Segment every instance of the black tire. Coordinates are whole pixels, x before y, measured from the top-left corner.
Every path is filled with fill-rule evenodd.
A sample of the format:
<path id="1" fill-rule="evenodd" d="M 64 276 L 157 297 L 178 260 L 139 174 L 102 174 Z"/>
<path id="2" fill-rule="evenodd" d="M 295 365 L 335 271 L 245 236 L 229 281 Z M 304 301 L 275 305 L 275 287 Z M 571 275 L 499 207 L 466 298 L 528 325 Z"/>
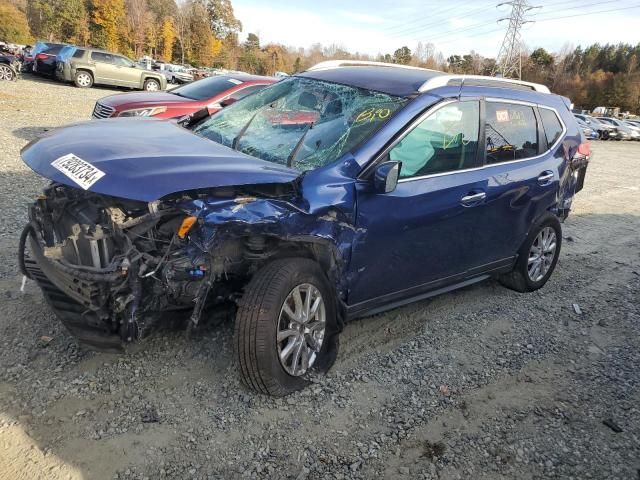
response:
<path id="1" fill-rule="evenodd" d="M 519 250 L 517 260 L 513 270 L 507 274 L 500 276 L 499 279 L 500 283 L 506 287 L 522 293 L 534 291 L 544 286 L 552 274 L 555 268 L 560 254 L 562 242 L 562 232 L 560 223 L 558 219 L 555 215 L 548 213 L 540 220 L 531 229 L 526 239 Z M 545 274 L 541 279 L 535 281 L 529 276 L 528 269 L 529 253 L 536 238 L 541 231 L 549 226 L 555 232 L 556 240 L 556 245 L 553 259 Z"/>
<path id="2" fill-rule="evenodd" d="M 335 296 L 324 273 L 316 262 L 303 258 L 289 258 L 276 260 L 268 264 L 255 274 L 245 289 L 244 295 L 239 303 L 235 323 L 235 336 L 234 341 L 241 379 L 246 386 L 258 392 L 275 396 L 283 396 L 300 389 L 309 384 L 308 374 L 300 376 L 291 376 L 282 366 L 278 352 L 277 341 L 277 328 L 283 303 L 295 287 L 307 283 L 311 284 L 319 290 L 324 301 L 326 312 L 325 337 L 312 369 L 316 371 L 326 371 L 334 363 L 337 353 L 337 337 Z"/>
<path id="3" fill-rule="evenodd" d="M 160 82 L 158 80 L 151 78 L 144 80 L 144 82 L 143 87 L 144 91 L 159 91 L 161 88 Z M 152 89 L 151 85 L 156 85 L 156 87 Z"/>
<path id="4" fill-rule="evenodd" d="M 84 70 L 79 70 L 81 71 L 77 71 L 74 77 L 74 83 L 76 87 L 81 88 L 92 88 L 94 81 L 93 75 L 89 72 Z"/>

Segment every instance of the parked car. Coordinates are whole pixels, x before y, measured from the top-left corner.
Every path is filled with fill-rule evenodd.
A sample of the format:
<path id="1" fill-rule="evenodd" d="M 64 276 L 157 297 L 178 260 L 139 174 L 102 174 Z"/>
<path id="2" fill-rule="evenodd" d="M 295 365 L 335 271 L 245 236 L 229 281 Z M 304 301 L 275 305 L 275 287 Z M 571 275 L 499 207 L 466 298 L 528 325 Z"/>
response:
<path id="1" fill-rule="evenodd" d="M 47 42 L 38 41 L 30 48 L 26 48 L 22 66 L 22 72 L 33 72 L 33 68 L 36 56 L 41 52 L 50 48 L 54 46 L 63 45 L 62 44 Z"/>
<path id="2" fill-rule="evenodd" d="M 623 140 L 640 140 L 640 132 L 635 131 L 626 125 L 621 121 L 617 119 L 609 117 L 595 117 L 600 121 L 607 124 L 615 126 L 618 134 L 618 139 Z"/>
<path id="3" fill-rule="evenodd" d="M 207 78 L 164 92 L 129 93 L 107 96 L 97 101 L 92 115 L 93 118 L 123 117 L 127 116 L 144 117 L 153 116 L 157 118 L 175 118 L 194 113 L 205 108 L 211 115 L 228 105 L 277 81 L 277 79 L 270 77 L 247 75 L 237 76 L 222 76 Z"/>
<path id="4" fill-rule="evenodd" d="M 592 128 L 592 127 L 585 122 L 577 118 L 576 120 L 582 131 L 585 137 L 586 138 L 590 140 L 597 140 L 601 137 L 600 136 L 597 131 Z"/>
<path id="5" fill-rule="evenodd" d="M 150 91 L 164 90 L 166 86 L 166 80 L 162 74 L 142 68 L 129 59 L 121 55 L 102 50 L 81 47 L 77 47 L 73 54 L 67 58 L 56 63 L 56 78 L 62 81 L 73 82 L 78 88 L 89 88 L 95 84 L 125 87 Z"/>
<path id="6" fill-rule="evenodd" d="M 574 114 L 577 119 L 582 121 L 592 128 L 597 131 L 601 140 L 618 139 L 618 133 L 616 127 L 607 123 L 601 122 L 594 117 L 588 115 L 582 114 Z"/>
<path id="7" fill-rule="evenodd" d="M 20 62 L 17 56 L 8 54 L 0 54 L 0 81 L 8 81 L 16 79 L 20 70 Z"/>
<path id="8" fill-rule="evenodd" d="M 40 51 L 33 56 L 33 61 L 32 72 L 43 76 L 54 77 L 56 66 L 56 55 L 67 45 L 63 44 L 48 44 L 48 47 Z"/>
<path id="9" fill-rule="evenodd" d="M 637 122 L 635 122 L 627 120 L 622 120 L 621 123 L 633 131 L 633 139 L 636 140 L 640 140 L 640 124 Z"/>
<path id="10" fill-rule="evenodd" d="M 309 384 L 308 372 L 326 370 L 336 357 L 338 334 L 346 321 L 496 277 L 514 291 L 529 292 L 543 287 L 556 267 L 562 242 L 561 221 L 568 216 L 575 193 L 583 187 L 590 148 L 570 111 L 568 99 L 552 94 L 542 85 L 505 79 L 461 75 L 373 62 L 330 61 L 269 86 L 194 124 L 125 118 L 86 122 L 53 131 L 21 150 L 24 163 L 52 182 L 29 210 L 29 221 L 22 235 L 19 262 L 25 274 L 36 280 L 53 310 L 72 333 L 94 348 L 117 349 L 148 334 L 152 327 L 185 312 L 190 330 L 222 304 L 237 305 L 234 342 L 241 378 L 251 389 L 281 396 Z"/>
<path id="11" fill-rule="evenodd" d="M 165 76 L 168 82 L 174 84 L 180 84 L 192 82 L 194 80 L 194 76 L 185 68 L 181 66 L 169 64 L 164 64 L 161 70 Z"/>

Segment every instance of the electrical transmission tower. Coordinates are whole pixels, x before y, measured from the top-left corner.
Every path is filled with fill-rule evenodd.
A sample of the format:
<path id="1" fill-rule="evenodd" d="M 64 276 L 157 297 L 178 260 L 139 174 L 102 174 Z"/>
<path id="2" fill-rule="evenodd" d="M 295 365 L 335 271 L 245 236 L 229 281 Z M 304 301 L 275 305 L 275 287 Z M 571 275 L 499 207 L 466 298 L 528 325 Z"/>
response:
<path id="1" fill-rule="evenodd" d="M 522 42 L 520 30 L 525 23 L 531 23 L 534 21 L 526 20 L 526 14 L 530 9 L 541 8 L 532 6 L 525 0 L 514 0 L 498 4 L 497 7 L 504 5 L 512 5 L 511 16 L 497 20 L 499 22 L 509 20 L 509 25 L 498 54 L 496 68 L 493 74 L 500 74 L 506 78 L 516 78 L 521 79 L 522 68 L 521 61 Z"/>

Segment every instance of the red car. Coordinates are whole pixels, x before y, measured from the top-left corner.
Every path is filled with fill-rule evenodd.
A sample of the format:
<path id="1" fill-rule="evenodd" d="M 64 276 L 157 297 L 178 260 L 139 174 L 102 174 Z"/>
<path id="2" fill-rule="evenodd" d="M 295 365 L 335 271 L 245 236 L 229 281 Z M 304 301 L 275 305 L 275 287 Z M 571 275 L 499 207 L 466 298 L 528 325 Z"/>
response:
<path id="1" fill-rule="evenodd" d="M 92 117 L 98 119 L 113 117 L 132 117 L 136 116 L 145 117 L 151 116 L 166 119 L 180 117 L 207 108 L 210 114 L 215 113 L 227 105 L 278 81 L 277 78 L 244 74 L 226 75 L 205 78 L 185 85 L 166 92 L 136 92 L 113 95 L 105 97 L 97 101 L 93 112 Z"/>

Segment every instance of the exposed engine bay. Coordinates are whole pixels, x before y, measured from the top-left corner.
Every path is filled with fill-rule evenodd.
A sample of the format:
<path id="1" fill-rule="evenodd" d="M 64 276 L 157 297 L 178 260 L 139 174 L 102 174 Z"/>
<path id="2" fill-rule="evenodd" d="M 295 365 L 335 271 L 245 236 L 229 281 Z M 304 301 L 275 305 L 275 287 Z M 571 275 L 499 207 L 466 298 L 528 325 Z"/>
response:
<path id="1" fill-rule="evenodd" d="M 258 201 L 252 196 L 238 196 L 237 189 L 223 189 L 217 192 L 221 200 L 212 200 L 211 191 L 206 194 L 207 201 L 188 196 L 190 203 L 209 215 L 194 216 L 184 210 L 185 196 L 149 203 L 112 197 L 54 183 L 44 193 L 30 208 L 30 220 L 21 237 L 20 260 L 23 272 L 40 283 L 47 299 L 69 329 L 87 344 L 104 349 L 116 348 L 144 337 L 168 318 L 173 322 L 178 318 L 190 329 L 198 324 L 206 308 L 227 302 L 231 304 L 238 299 L 247 280 L 266 260 L 281 255 L 293 254 L 317 258 L 329 267 L 334 260 L 326 258 L 326 249 L 299 242 L 283 240 L 283 235 L 269 231 L 268 226 L 279 225 L 300 212 L 289 203 L 274 198 Z M 226 213 L 233 218 L 233 225 L 221 229 Z M 339 224 L 328 216 L 324 223 L 331 226 Z M 254 218 L 261 228 L 251 228 Z M 264 213 L 266 204 L 270 210 L 271 218 Z M 277 198 L 283 192 L 269 192 Z M 211 201 L 217 206 L 210 210 Z"/>
<path id="2" fill-rule="evenodd" d="M 226 288 L 217 285 L 215 300 L 222 301 L 232 298 L 232 277 L 242 272 L 232 272 L 232 266 L 240 264 L 232 259 L 241 255 L 241 250 L 220 252 L 220 256 L 198 255 L 196 265 L 185 249 L 188 244 L 186 226 L 196 219 L 189 217 L 184 227 L 185 214 L 178 209 L 155 202 L 150 204 L 114 198 L 60 185 L 54 183 L 30 209 L 30 222 L 23 237 L 30 239 L 29 247 L 41 268 L 50 270 L 47 275 L 57 287 L 96 317 L 109 333 L 118 335 L 125 343 L 143 337 L 162 312 L 193 309 L 192 320 L 197 323 L 207 300 L 207 295 L 213 283 L 224 277 Z"/>

